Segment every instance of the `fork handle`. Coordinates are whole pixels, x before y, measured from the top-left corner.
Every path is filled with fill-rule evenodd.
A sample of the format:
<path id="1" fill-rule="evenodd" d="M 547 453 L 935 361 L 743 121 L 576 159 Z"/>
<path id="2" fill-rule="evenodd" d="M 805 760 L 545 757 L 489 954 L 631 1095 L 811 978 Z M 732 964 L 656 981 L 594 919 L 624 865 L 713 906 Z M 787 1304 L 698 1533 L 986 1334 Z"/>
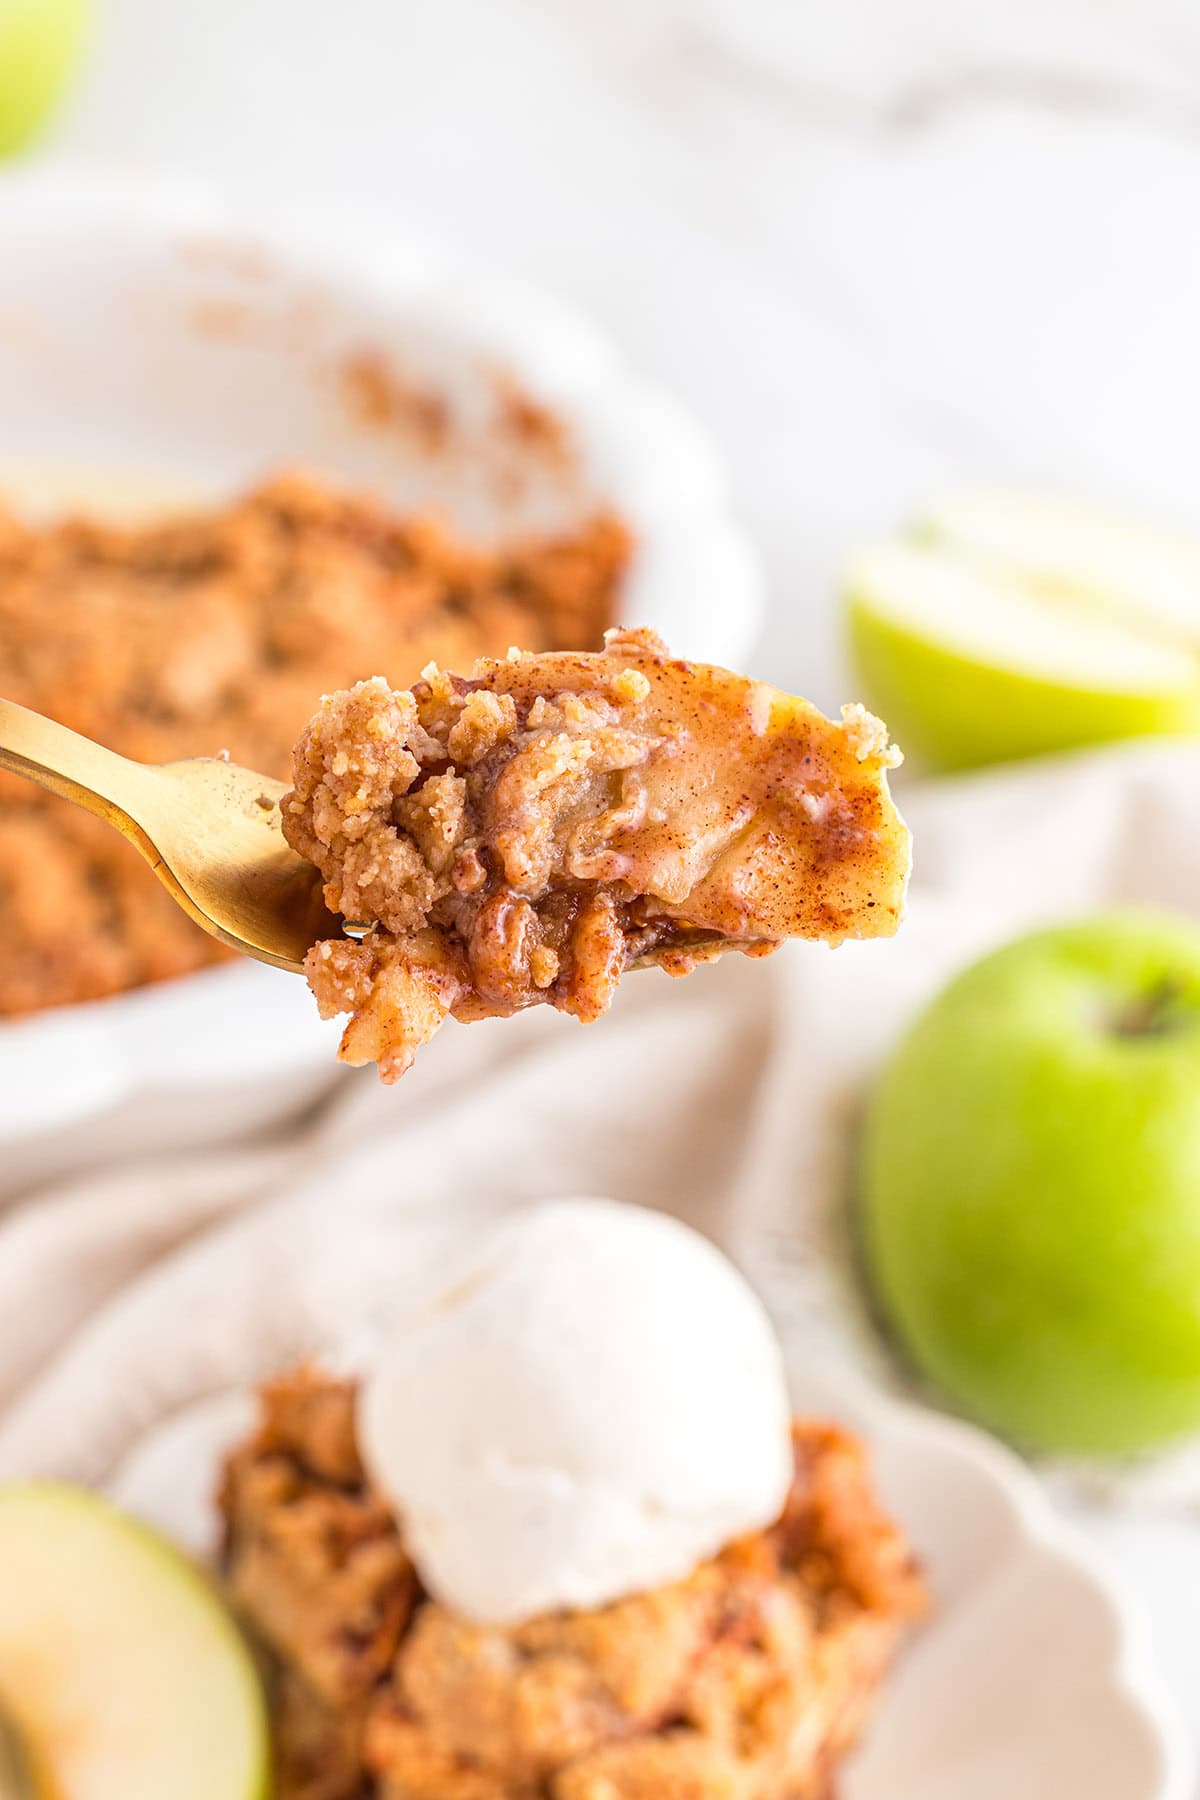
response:
<path id="1" fill-rule="evenodd" d="M 127 809 L 141 766 L 40 714 L 0 697 L 0 766 L 92 811 L 128 835 L 140 829 Z"/>

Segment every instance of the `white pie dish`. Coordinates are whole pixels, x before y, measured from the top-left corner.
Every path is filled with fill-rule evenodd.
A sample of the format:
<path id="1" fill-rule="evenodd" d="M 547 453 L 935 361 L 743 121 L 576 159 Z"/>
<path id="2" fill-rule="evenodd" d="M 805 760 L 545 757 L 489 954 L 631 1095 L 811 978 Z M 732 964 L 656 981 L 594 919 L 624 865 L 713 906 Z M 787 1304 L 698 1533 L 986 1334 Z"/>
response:
<path id="1" fill-rule="evenodd" d="M 1151 1671 L 1123 1602 L 1077 1532 L 1057 1516 L 1036 1481 L 1014 1455 L 969 1426 L 896 1402 L 829 1370 L 808 1368 L 792 1356 L 793 1389 L 799 1409 L 836 1417 L 860 1431 L 870 1444 L 879 1486 L 923 1558 L 934 1596 L 934 1613 L 904 1653 L 837 1791 L 846 1800 L 1131 1800 L 1191 1800 L 1194 1774 L 1186 1733 Z M 129 1453 L 107 1486 L 115 1499 L 203 1555 L 213 1544 L 212 1483 L 217 1458 L 243 1432 L 253 1409 L 241 1392 L 198 1402 L 153 1430 Z"/>
<path id="2" fill-rule="evenodd" d="M 762 607 L 758 572 L 747 540 L 729 519 L 719 468 L 701 433 L 663 396 L 626 371 L 613 347 L 565 308 L 525 287 L 453 264 L 427 245 L 380 240 L 334 226 L 252 219 L 200 188 L 139 175 L 49 167 L 0 179 L 0 393 L 0 491 L 98 503 L 225 496 L 278 466 L 298 463 L 410 505 L 433 505 L 469 529 L 486 529 L 496 515 L 499 451 L 484 430 L 473 444 L 468 421 L 483 416 L 499 372 L 566 421 L 580 453 L 570 481 L 505 443 L 504 470 L 518 469 L 520 496 L 504 481 L 505 519 L 562 519 L 605 499 L 623 511 L 638 541 L 624 612 L 700 658 L 738 663 L 755 637 Z M 227 1139 L 299 1109 L 332 1079 L 333 1029 L 321 1026 L 301 982 L 242 964 L 0 1026 L 0 1198 L 104 1156 Z M 411 439 L 371 428 L 348 412 L 340 376 L 350 354 L 380 351 L 425 387 L 450 396 L 465 426 L 453 455 L 432 463 Z"/>

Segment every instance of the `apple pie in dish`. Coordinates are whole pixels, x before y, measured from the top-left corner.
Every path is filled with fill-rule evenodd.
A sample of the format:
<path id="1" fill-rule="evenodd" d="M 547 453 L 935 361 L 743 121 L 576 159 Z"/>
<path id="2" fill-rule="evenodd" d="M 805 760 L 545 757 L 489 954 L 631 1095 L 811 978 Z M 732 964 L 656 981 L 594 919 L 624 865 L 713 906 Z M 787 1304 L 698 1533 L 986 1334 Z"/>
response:
<path id="1" fill-rule="evenodd" d="M 652 962 L 677 975 L 730 948 L 761 956 L 790 935 L 827 940 L 889 935 L 899 923 L 909 865 L 908 835 L 888 792 L 887 771 L 900 760 L 881 723 L 854 705 L 833 723 L 806 702 L 724 670 L 673 658 L 653 632 L 609 631 L 602 652 L 521 653 L 479 662 L 466 678 L 431 665 L 410 692 L 376 678 L 326 698 L 297 745 L 293 791 L 283 803 L 284 831 L 293 847 L 321 869 L 328 903 L 361 938 L 321 942 L 309 955 L 306 973 L 324 1015 L 350 1014 L 340 1053 L 348 1063 L 376 1062 L 385 1080 L 397 1079 L 449 1014 L 463 1020 L 506 1015 L 543 1001 L 587 1023 L 605 1013 L 625 969 Z"/>
<path id="2" fill-rule="evenodd" d="M 473 1624 L 426 1595 L 406 1547 L 402 1527 L 363 1471 L 356 1428 L 356 1389 L 351 1383 L 302 1370 L 265 1388 L 258 1432 L 229 1458 L 222 1483 L 226 1578 L 235 1601 L 270 1665 L 279 1800 L 828 1800 L 837 1763 L 853 1739 L 906 1628 L 924 1607 L 921 1579 L 905 1539 L 874 1498 L 862 1445 L 834 1425 L 796 1423 L 792 1488 L 776 1524 L 736 1541 L 681 1580 L 590 1611 L 561 1611 L 502 1626 Z"/>

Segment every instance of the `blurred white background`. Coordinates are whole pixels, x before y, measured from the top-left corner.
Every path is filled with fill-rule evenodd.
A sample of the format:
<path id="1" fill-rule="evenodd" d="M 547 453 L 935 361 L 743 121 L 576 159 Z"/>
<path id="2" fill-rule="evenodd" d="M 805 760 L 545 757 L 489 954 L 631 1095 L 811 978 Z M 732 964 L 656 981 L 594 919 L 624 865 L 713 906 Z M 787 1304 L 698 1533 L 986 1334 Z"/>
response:
<path id="1" fill-rule="evenodd" d="M 1078 492 L 1200 527 L 1200 5 L 1193 0 L 824 0 L 251 0 L 100 0 L 88 64 L 46 140 L 49 153 L 130 162 L 214 178 L 256 203 L 430 234 L 476 261 L 547 283 L 601 321 L 639 367 L 673 389 L 713 433 L 768 569 L 773 607 L 756 670 L 829 706 L 846 698 L 831 588 L 843 551 L 942 487 L 994 480 Z M 1186 1571 L 1200 1575 L 1200 1537 L 1192 1527 L 1110 1515 L 1090 1519 L 1152 1615 L 1160 1657 L 1200 1723 L 1193 1676 L 1200 1644 Z"/>
<path id="2" fill-rule="evenodd" d="M 945 485 L 995 480 L 1069 489 L 1199 525 L 1200 358 L 1195 349 L 1200 307 L 1200 7 L 1192 0 L 1010 0 L 1002 7 L 933 0 L 406 0 L 101 0 L 85 72 L 51 132 L 49 149 L 211 175 L 253 200 L 435 235 L 472 259 L 540 279 L 584 307 L 704 421 L 724 450 L 740 508 L 767 561 L 774 608 L 757 670 L 831 705 L 845 697 L 829 594 L 843 550 Z"/>

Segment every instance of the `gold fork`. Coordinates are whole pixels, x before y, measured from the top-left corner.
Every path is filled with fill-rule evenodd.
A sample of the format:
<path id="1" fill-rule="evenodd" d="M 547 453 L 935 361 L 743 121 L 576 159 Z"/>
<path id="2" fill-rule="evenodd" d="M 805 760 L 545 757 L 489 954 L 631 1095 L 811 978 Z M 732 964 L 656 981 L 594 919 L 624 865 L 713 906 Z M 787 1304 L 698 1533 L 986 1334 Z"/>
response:
<path id="1" fill-rule="evenodd" d="M 197 758 L 150 766 L 123 757 L 28 709 L 0 698 L 0 766 L 86 807 L 122 832 L 139 851 L 174 898 L 196 923 L 229 947 L 278 967 L 299 972 L 307 949 L 319 939 L 344 935 L 344 922 L 325 908 L 319 872 L 291 849 L 282 835 L 280 806 L 287 786 L 220 758 Z"/>

